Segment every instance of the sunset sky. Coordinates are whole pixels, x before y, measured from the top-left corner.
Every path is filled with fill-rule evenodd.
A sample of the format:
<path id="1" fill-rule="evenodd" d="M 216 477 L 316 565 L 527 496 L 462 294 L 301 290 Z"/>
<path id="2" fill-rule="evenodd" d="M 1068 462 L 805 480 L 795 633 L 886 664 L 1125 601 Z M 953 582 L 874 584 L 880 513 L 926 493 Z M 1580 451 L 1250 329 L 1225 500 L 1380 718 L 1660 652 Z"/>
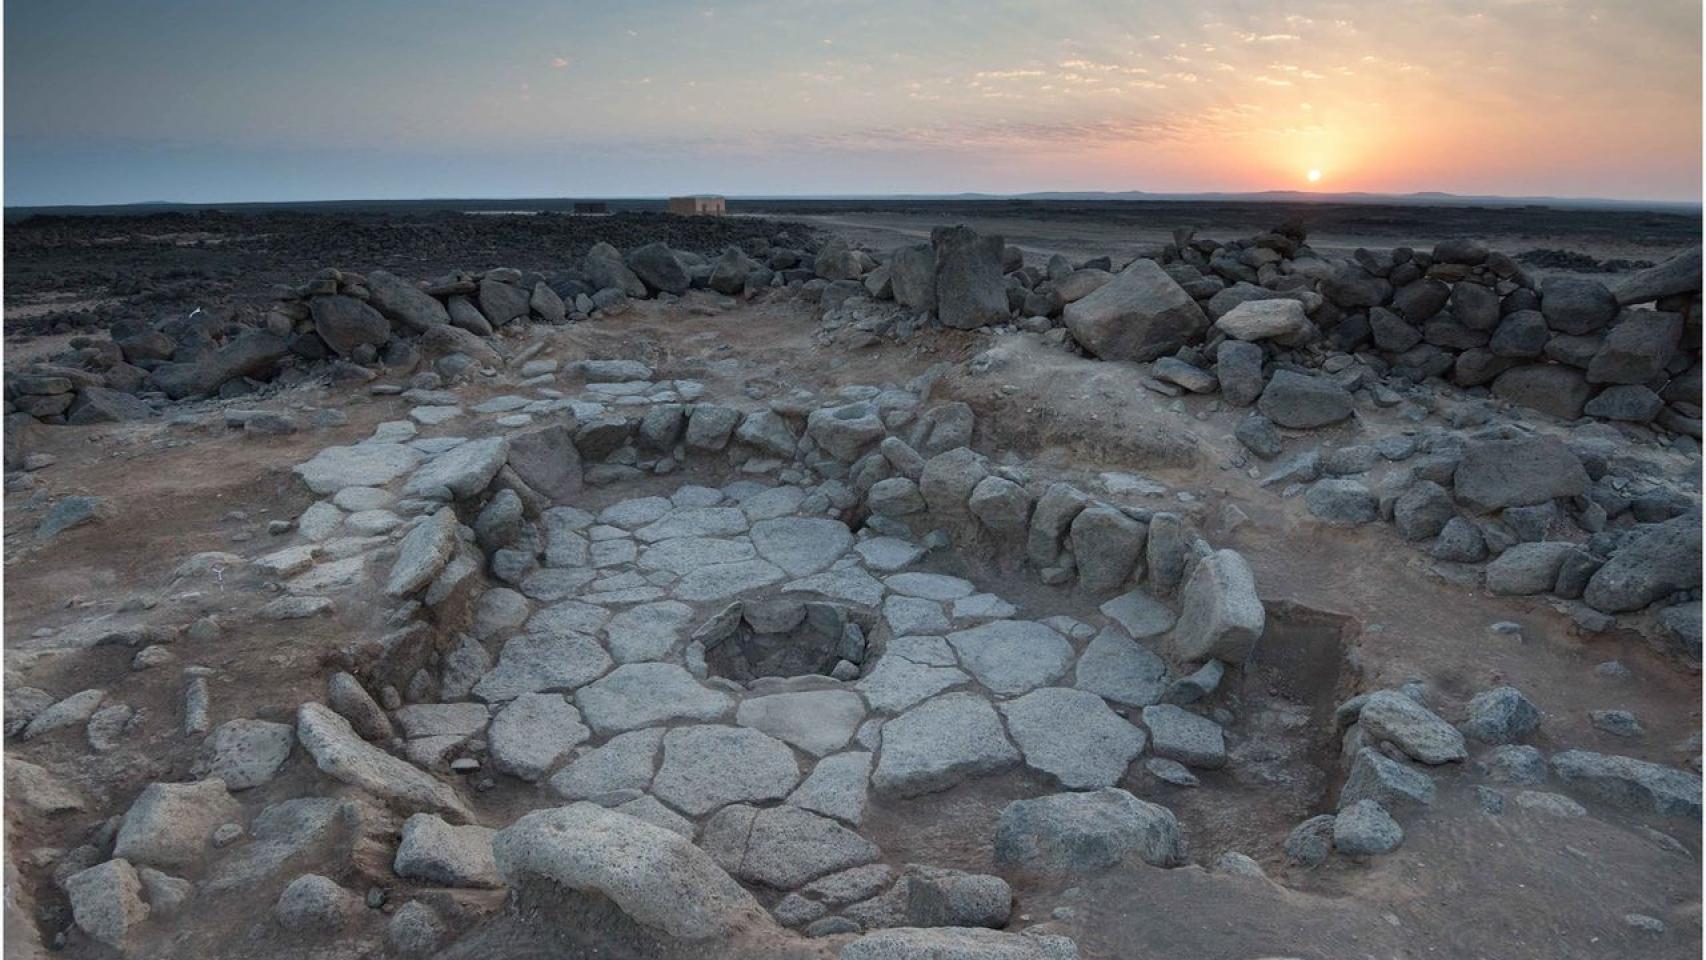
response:
<path id="1" fill-rule="evenodd" d="M 166 0 L 14 0 L 5 7 L 5 203 L 12 204 L 436 197 L 642 196 L 672 193 L 791 194 L 1063 190 L 1230 191 L 1289 189 L 1701 200 L 1701 0 L 1437 0 L 1433 2 L 1129 0 L 627 2 L 170 2 Z"/>

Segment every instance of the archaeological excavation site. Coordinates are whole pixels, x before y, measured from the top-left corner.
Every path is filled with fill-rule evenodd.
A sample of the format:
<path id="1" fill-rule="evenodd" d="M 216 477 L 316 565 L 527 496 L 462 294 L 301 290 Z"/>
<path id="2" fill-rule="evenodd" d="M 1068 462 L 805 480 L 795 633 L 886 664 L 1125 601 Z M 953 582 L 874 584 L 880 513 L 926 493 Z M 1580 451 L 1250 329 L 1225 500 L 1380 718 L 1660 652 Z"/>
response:
<path id="1" fill-rule="evenodd" d="M 848 960 L 1683 958 L 1701 953 L 1701 248 L 1685 239 L 1638 263 L 1549 263 L 1462 232 L 1408 245 L 1313 239 L 1307 213 L 1239 232 L 1189 223 L 1183 209 L 1155 242 L 1093 248 L 949 220 L 883 244 L 818 217 L 637 215 L 392 218 L 217 213 L 33 218 L 8 225 L 5 398 L 5 957 L 10 958 L 812 958 Z"/>

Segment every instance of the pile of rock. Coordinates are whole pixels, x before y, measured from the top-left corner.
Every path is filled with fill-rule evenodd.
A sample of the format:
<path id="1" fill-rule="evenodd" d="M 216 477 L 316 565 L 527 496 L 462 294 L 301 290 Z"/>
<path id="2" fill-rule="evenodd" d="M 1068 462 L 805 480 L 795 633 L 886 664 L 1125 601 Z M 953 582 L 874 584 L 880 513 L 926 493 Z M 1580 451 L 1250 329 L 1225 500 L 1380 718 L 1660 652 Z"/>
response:
<path id="1" fill-rule="evenodd" d="M 713 258 L 651 242 L 624 253 L 607 243 L 596 243 L 580 261 L 548 275 L 501 267 L 480 272 L 457 271 L 419 283 L 382 270 L 359 273 L 326 267 L 305 284 L 276 288 L 273 306 L 261 317 L 242 316 L 231 310 L 201 310 L 149 324 L 127 319 L 112 326 L 110 339 L 79 337 L 56 363 L 33 363 L 7 376 L 4 413 L 28 415 L 10 425 L 117 422 L 151 417 L 167 402 L 207 396 L 230 398 L 246 395 L 290 370 L 313 371 L 315 361 L 335 361 L 332 375 L 357 382 L 373 378 L 375 368 L 405 373 L 419 366 L 423 353 L 436 359 L 435 368 L 449 378 L 470 367 L 493 367 L 501 356 L 487 340 L 517 321 L 558 324 L 620 314 L 631 298 L 676 297 L 701 288 L 727 295 L 748 295 L 773 287 L 800 286 L 817 277 L 814 265 L 837 269 L 817 254 L 817 242 L 782 231 L 771 237 L 750 237 Z M 864 270 L 871 264 L 854 256 L 852 269 Z"/>
<path id="2" fill-rule="evenodd" d="M 1263 369 L 1319 368 L 1339 386 L 1354 390 L 1387 377 L 1417 383 L 1436 378 L 1468 390 L 1489 389 L 1492 395 L 1569 421 L 1584 416 L 1658 426 L 1700 437 L 1700 251 L 1690 251 L 1608 287 L 1596 280 L 1558 277 L 1536 285 L 1512 259 L 1471 241 L 1442 241 L 1431 253 L 1403 248 L 1381 253 L 1359 248 L 1351 259 L 1327 258 L 1308 247 L 1302 230 L 1293 226 L 1234 243 L 1195 239 L 1183 230 L 1155 261 L 1136 261 L 1118 274 L 1091 278 L 1100 284 L 1093 293 L 1062 308 L 1066 328 L 1084 349 L 1104 359 L 1156 361 L 1155 378 L 1193 392 L 1210 392 L 1219 380 L 1229 402 L 1248 405 L 1262 395 Z"/>

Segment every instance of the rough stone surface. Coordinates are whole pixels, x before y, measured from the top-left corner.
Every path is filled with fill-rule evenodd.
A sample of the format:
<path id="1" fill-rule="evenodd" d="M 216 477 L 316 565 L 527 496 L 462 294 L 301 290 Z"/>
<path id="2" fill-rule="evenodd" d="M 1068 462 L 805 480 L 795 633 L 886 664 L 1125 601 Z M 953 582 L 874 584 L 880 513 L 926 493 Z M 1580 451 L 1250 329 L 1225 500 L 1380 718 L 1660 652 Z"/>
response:
<path id="1" fill-rule="evenodd" d="M 1045 872 L 1084 873 L 1112 867 L 1131 855 L 1155 867 L 1183 866 L 1187 859 L 1185 843 L 1173 814 L 1167 808 L 1138 799 L 1122 789 L 1108 788 L 1086 793 L 1065 793 L 1011 802 L 1002 812 L 996 828 L 995 857 L 997 865 Z"/>
<path id="2" fill-rule="evenodd" d="M 1076 790 L 1111 787 L 1121 779 L 1129 763 L 1144 751 L 1146 739 L 1142 731 L 1117 715 L 1096 694 L 1069 688 L 1042 688 L 1000 705 L 1008 730 L 1023 752 L 1026 764 L 1053 779 L 1063 787 Z"/>
<path id="3" fill-rule="evenodd" d="M 996 711 L 980 696 L 968 693 L 949 693 L 921 703 L 883 725 L 883 744 L 871 785 L 880 791 L 900 796 L 914 796 L 945 790 L 969 778 L 1001 772 L 1020 762 L 1019 751 L 1008 741 Z"/>

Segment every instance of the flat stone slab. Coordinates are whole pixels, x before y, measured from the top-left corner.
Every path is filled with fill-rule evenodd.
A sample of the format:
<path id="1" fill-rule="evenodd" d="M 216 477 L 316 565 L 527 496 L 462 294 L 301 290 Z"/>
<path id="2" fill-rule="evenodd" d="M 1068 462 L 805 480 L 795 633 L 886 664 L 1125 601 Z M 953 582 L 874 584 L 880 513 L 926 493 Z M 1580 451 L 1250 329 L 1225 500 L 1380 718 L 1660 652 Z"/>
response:
<path id="1" fill-rule="evenodd" d="M 1019 751 L 1008 740 L 996 711 L 983 696 L 963 692 L 945 694 L 924 702 L 884 724 L 882 748 L 871 782 L 877 790 L 899 796 L 914 796 L 946 790 L 971 777 L 988 775 L 1009 769 L 1020 761 Z"/>
<path id="2" fill-rule="evenodd" d="M 701 845 L 736 878 L 782 890 L 790 890 L 825 875 L 874 862 L 881 853 L 875 844 L 834 821 L 802 809 L 787 805 L 760 810 L 746 805 L 726 807 L 707 823 Z"/>
<path id="3" fill-rule="evenodd" d="M 612 737 L 607 743 L 576 758 L 550 779 L 550 786 L 558 795 L 570 800 L 588 799 L 625 790 L 643 790 L 649 787 L 655 773 L 657 758 L 665 731 L 659 727 L 632 731 Z"/>
<path id="4" fill-rule="evenodd" d="M 779 567 L 790 577 L 806 576 L 826 569 L 853 545 L 853 534 L 843 522 L 824 518 L 787 517 L 760 521 L 751 525 L 751 539 L 760 556 Z"/>
<path id="5" fill-rule="evenodd" d="M 675 508 L 669 499 L 661 497 L 645 497 L 621 501 L 606 508 L 597 517 L 598 522 L 627 530 L 632 530 L 658 520 Z"/>
<path id="6" fill-rule="evenodd" d="M 1173 627 L 1177 620 L 1177 615 L 1168 607 L 1141 589 L 1135 589 L 1101 604 L 1099 609 L 1105 615 L 1119 623 L 1133 638 L 1144 639 L 1165 633 Z"/>
<path id="7" fill-rule="evenodd" d="M 752 560 L 757 557 L 757 551 L 749 540 L 738 538 L 685 537 L 662 541 L 646 547 L 639 555 L 638 565 L 641 570 L 664 570 L 680 576 L 706 566 Z"/>
<path id="8" fill-rule="evenodd" d="M 749 523 L 744 513 L 737 507 L 672 507 L 668 512 L 654 521 L 635 530 L 634 536 L 642 542 L 650 543 L 682 537 L 721 537 L 747 533 Z"/>
<path id="9" fill-rule="evenodd" d="M 727 599 L 753 589 L 775 583 L 785 578 L 783 571 L 767 561 L 756 559 L 740 562 L 713 564 L 695 569 L 683 576 L 671 591 L 675 598 L 690 602 L 705 602 Z"/>
<path id="10" fill-rule="evenodd" d="M 1143 752 L 1147 741 L 1144 732 L 1113 712 L 1099 695 L 1069 688 L 1050 687 L 1036 690 L 999 706 L 1007 721 L 1007 729 L 1022 751 L 1027 765 L 1049 776 L 1067 789 L 1090 789 L 1113 786 L 1122 778 L 1129 763 Z"/>
<path id="11" fill-rule="evenodd" d="M 1160 702 L 1168 687 L 1169 668 L 1159 657 L 1114 628 L 1108 628 L 1099 633 L 1080 656 L 1074 674 L 1074 686 L 1124 706 L 1141 707 Z"/>
<path id="12" fill-rule="evenodd" d="M 920 635 L 942 635 L 951 625 L 941 602 L 892 594 L 883 603 L 883 616 L 895 636 Z"/>
<path id="13" fill-rule="evenodd" d="M 884 590 L 882 584 L 868 573 L 855 565 L 837 567 L 819 574 L 788 582 L 783 588 L 786 592 L 808 592 L 869 607 L 877 606 L 883 600 Z"/>
<path id="14" fill-rule="evenodd" d="M 855 684 L 873 710 L 891 713 L 900 712 L 947 689 L 970 681 L 971 677 L 957 667 L 957 659 L 943 637 L 897 637 L 890 641 L 886 650 L 876 664 Z"/>
<path id="15" fill-rule="evenodd" d="M 693 618 L 695 612 L 688 605 L 675 601 L 661 601 L 642 604 L 616 614 L 605 627 L 606 644 L 618 664 L 663 659 L 675 649 Z"/>
<path id="16" fill-rule="evenodd" d="M 620 665 L 608 675 L 579 691 L 575 699 L 586 722 L 600 735 L 621 732 L 673 720 L 709 721 L 722 718 L 734 707 L 734 699 L 727 694 L 703 686 L 681 666 L 669 663 L 645 662 Z"/>
<path id="17" fill-rule="evenodd" d="M 1156 755 L 1194 767 L 1212 769 L 1223 767 L 1227 759 L 1222 729 L 1216 722 L 1171 704 L 1159 704 L 1142 708 L 1143 725 L 1149 730 L 1152 749 Z"/>
<path id="18" fill-rule="evenodd" d="M 596 634 L 610 620 L 611 612 L 603 607 L 570 599 L 535 612 L 526 622 L 526 632 L 541 634 Z"/>
<path id="19" fill-rule="evenodd" d="M 859 542 L 854 548 L 868 568 L 881 572 L 889 572 L 901 570 L 923 558 L 927 551 L 923 546 L 900 538 L 883 536 L 875 537 Z"/>
<path id="20" fill-rule="evenodd" d="M 525 693 L 576 689 L 596 679 L 609 670 L 613 662 L 603 647 L 590 637 L 576 634 L 524 634 L 512 638 L 505 643 L 500 653 L 498 665 L 479 680 L 473 690 L 473 695 L 488 702 L 508 700 Z"/>
<path id="21" fill-rule="evenodd" d="M 946 638 L 963 664 L 980 683 L 999 694 L 1016 695 L 1053 682 L 1063 676 L 1072 663 L 1073 651 L 1069 641 L 1051 628 L 1035 621 L 1013 620 L 998 620 L 966 630 L 949 633 Z"/>
<path id="22" fill-rule="evenodd" d="M 731 803 L 753 803 L 783 799 L 800 780 L 800 770 L 791 750 L 783 743 L 756 730 L 718 725 L 680 727 L 667 732 L 663 742 L 663 760 L 651 785 L 652 793 L 665 803 L 691 816 L 702 816 Z"/>
<path id="23" fill-rule="evenodd" d="M 809 775 L 787 798 L 788 803 L 835 819 L 856 827 L 861 823 L 866 809 L 870 775 L 874 758 L 870 752 L 857 751 L 831 755 L 819 760 Z"/>
<path id="24" fill-rule="evenodd" d="M 865 717 L 865 706 L 859 695 L 850 691 L 829 689 L 776 694 L 749 698 L 741 702 L 736 714 L 736 724 L 754 728 L 818 757 L 824 756 L 844 747 Z"/>
<path id="25" fill-rule="evenodd" d="M 962 578 L 939 574 L 920 572 L 908 572 L 890 575 L 882 580 L 888 589 L 907 596 L 940 601 L 952 601 L 976 592 L 975 586 L 969 581 Z"/>
<path id="26" fill-rule="evenodd" d="M 416 469 L 424 458 L 419 452 L 403 444 L 366 442 L 348 446 L 326 447 L 309 460 L 292 469 L 315 494 L 330 495 L 345 487 L 358 486 L 383 486 Z"/>
<path id="27" fill-rule="evenodd" d="M 403 496 L 432 496 L 445 489 L 455 498 L 471 498 L 487 486 L 508 458 L 508 440 L 502 437 L 490 437 L 469 441 L 436 456 L 415 472 L 404 486 Z"/>
<path id="28" fill-rule="evenodd" d="M 578 710 L 561 695 L 553 693 L 532 693 L 518 696 L 496 714 L 491 723 L 488 739 L 493 763 L 498 771 L 532 783 L 543 778 L 568 756 L 575 747 L 589 738 L 590 733 L 581 721 Z"/>

